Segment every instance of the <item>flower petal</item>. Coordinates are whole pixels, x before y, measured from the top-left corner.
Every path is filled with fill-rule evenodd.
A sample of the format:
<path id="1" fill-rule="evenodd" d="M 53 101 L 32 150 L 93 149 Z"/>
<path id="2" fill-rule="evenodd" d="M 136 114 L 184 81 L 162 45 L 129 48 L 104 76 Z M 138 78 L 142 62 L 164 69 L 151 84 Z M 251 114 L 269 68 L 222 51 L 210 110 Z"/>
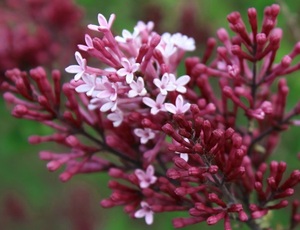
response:
<path id="1" fill-rule="evenodd" d="M 153 174 L 154 176 L 154 167 L 151 165 L 149 165 L 146 170 L 146 173 L 150 178 Z"/>
<path id="2" fill-rule="evenodd" d="M 153 212 L 147 212 L 145 216 L 145 222 L 149 225 L 151 225 L 153 222 L 153 218 L 154 220 L 153 216 Z"/>
<path id="3" fill-rule="evenodd" d="M 77 73 L 82 71 L 82 68 L 78 65 L 71 65 L 65 68 L 65 70 L 66 72 L 71 73 Z"/>
<path id="4" fill-rule="evenodd" d="M 134 215 L 136 218 L 143 218 L 146 214 L 145 210 L 141 209 L 137 211 L 136 211 Z"/>
<path id="5" fill-rule="evenodd" d="M 169 103 L 165 103 L 165 109 L 169 112 L 173 114 L 176 114 L 177 111 L 175 106 L 173 104 Z"/>
<path id="6" fill-rule="evenodd" d="M 148 97 L 145 97 L 141 100 L 143 100 L 143 103 L 150 107 L 151 107 L 151 108 L 156 106 L 156 102 L 152 99 Z"/>

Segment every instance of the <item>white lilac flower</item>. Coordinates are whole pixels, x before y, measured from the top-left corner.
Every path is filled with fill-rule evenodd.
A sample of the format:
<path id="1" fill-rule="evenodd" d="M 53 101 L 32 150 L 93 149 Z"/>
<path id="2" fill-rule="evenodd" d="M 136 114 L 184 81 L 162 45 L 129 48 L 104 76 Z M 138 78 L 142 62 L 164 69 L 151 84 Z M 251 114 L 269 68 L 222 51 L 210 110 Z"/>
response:
<path id="1" fill-rule="evenodd" d="M 148 188 L 151 184 L 153 184 L 157 181 L 157 177 L 153 174 L 155 173 L 154 168 L 152 165 L 149 165 L 146 170 L 147 171 L 140 170 L 142 169 L 137 169 L 135 170 L 135 174 L 139 180 L 139 184 L 142 189 L 144 188 Z"/>
<path id="2" fill-rule="evenodd" d="M 161 41 L 160 45 L 159 45 L 155 48 L 158 49 L 161 53 L 163 57 L 165 62 L 168 62 L 169 58 L 177 51 L 177 49 L 174 45 L 173 43 L 169 42 L 165 44 L 162 42 Z"/>
<path id="3" fill-rule="evenodd" d="M 82 58 L 81 54 L 77 51 L 75 53 L 75 58 L 78 64 L 79 65 L 71 65 L 66 68 L 65 69 L 66 72 L 71 73 L 76 73 L 75 77 L 74 75 L 74 80 L 77 81 L 85 74 L 86 68 L 86 59 Z"/>
<path id="4" fill-rule="evenodd" d="M 99 25 L 95 25 L 91 24 L 88 25 L 88 28 L 95 31 L 104 30 L 110 30 L 111 27 L 115 18 L 115 15 L 113 14 L 111 14 L 109 19 L 107 22 L 107 20 L 102 14 L 98 14 L 98 21 Z"/>
<path id="5" fill-rule="evenodd" d="M 143 98 L 143 103 L 150 107 L 151 108 L 150 113 L 154 115 L 155 115 L 160 111 L 166 111 L 164 106 L 164 102 L 166 98 L 166 96 L 161 94 L 158 94 L 155 102 L 152 98 L 146 97 Z"/>
<path id="6" fill-rule="evenodd" d="M 166 44 L 171 42 L 171 34 L 167 32 L 163 33 L 161 36 L 161 40 L 160 44 Z"/>
<path id="7" fill-rule="evenodd" d="M 137 128 L 135 129 L 134 130 L 134 134 L 138 137 L 140 138 L 140 142 L 143 144 L 146 144 L 147 142 L 155 137 L 155 133 L 152 129 L 148 128 L 140 129 L 142 128 Z"/>
<path id="8" fill-rule="evenodd" d="M 140 33 L 146 31 L 148 33 L 150 33 L 154 27 L 154 23 L 151 21 L 150 21 L 146 24 L 142 21 L 138 21 L 137 25 L 134 28 L 134 30 L 136 30 Z"/>
<path id="9" fill-rule="evenodd" d="M 181 33 L 175 33 L 177 34 L 173 34 L 171 38 L 172 42 L 179 48 L 186 51 L 194 51 L 196 47 L 195 46 L 195 40 L 192 38 L 187 37 L 186 35 L 182 35 Z"/>
<path id="10" fill-rule="evenodd" d="M 153 222 L 153 217 L 154 213 L 151 208 L 149 204 L 146 202 L 142 201 L 141 204 L 140 204 L 142 208 L 138 210 L 134 213 L 134 217 L 137 218 L 145 218 L 145 222 L 149 225 L 151 225 Z"/>
<path id="11" fill-rule="evenodd" d="M 128 93 L 128 97 L 130 98 L 138 96 L 142 96 L 146 95 L 147 92 L 144 85 L 144 81 L 142 77 L 138 77 L 137 81 L 132 81 L 132 83 L 130 85 L 131 90 Z"/>
<path id="12" fill-rule="evenodd" d="M 190 107 L 190 103 L 184 103 L 184 101 L 182 95 L 178 95 L 175 102 L 175 105 L 171 103 L 165 103 L 165 109 L 169 112 L 173 114 L 180 114 L 184 113 L 188 111 Z"/>
<path id="13" fill-rule="evenodd" d="M 196 46 L 195 45 L 195 40 L 192 38 L 187 37 L 186 35 L 182 35 L 181 33 L 176 33 L 171 35 L 170 33 L 165 33 L 163 34 L 162 35 L 162 42 L 166 44 L 171 43 L 177 47 L 182 50 L 188 51 L 192 51 L 195 50 Z"/>

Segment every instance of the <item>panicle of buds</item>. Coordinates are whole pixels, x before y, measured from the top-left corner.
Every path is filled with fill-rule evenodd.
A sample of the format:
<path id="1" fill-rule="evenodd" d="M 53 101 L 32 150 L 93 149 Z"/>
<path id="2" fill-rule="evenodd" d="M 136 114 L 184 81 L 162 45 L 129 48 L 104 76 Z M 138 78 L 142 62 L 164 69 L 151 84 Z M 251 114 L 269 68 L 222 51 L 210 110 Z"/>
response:
<path id="1" fill-rule="evenodd" d="M 11 104 L 16 104 L 12 111 L 12 115 L 18 118 L 33 120 L 37 121 L 54 129 L 56 133 L 46 136 L 31 136 L 28 141 L 32 144 L 38 144 L 44 142 L 56 142 L 71 149 L 70 152 L 62 153 L 55 153 L 48 151 L 40 151 L 40 158 L 49 162 L 46 167 L 51 171 L 55 171 L 63 165 L 66 166 L 65 170 L 60 176 L 61 181 L 68 181 L 74 174 L 81 173 L 99 172 L 109 168 L 114 164 L 100 157 L 93 155 L 103 148 L 95 144 L 86 145 L 84 138 L 92 141 L 94 139 L 88 135 L 85 130 L 88 126 L 98 130 L 101 120 L 95 111 L 90 111 L 86 109 L 84 103 L 85 99 L 81 96 L 82 102 L 78 101 L 76 94 L 68 82 L 61 87 L 61 73 L 55 69 L 52 73 L 49 79 L 44 69 L 39 67 L 31 70 L 29 74 L 22 72 L 17 69 L 10 70 L 6 72 L 6 76 L 9 81 L 2 84 L 2 88 L 11 92 L 4 93 L 4 99 Z M 62 100 L 61 96 L 64 92 L 66 108 L 62 111 Z"/>
<path id="2" fill-rule="evenodd" d="M 238 11 L 228 15 L 229 26 L 235 35 L 231 37 L 224 27 L 216 31 L 220 44 L 213 38 L 209 38 L 202 58 L 192 57 L 185 59 L 186 74 L 178 74 L 178 67 L 187 51 L 195 51 L 195 43 L 193 39 L 179 33 L 174 34 L 166 33 L 159 35 L 153 31 L 154 23 L 138 22 L 133 31 L 123 30 L 122 36 L 114 36 L 112 29 L 115 18 L 114 13 L 107 20 L 102 14 L 98 14 L 98 24 L 90 24 L 88 28 L 100 34 L 98 38 L 85 34 L 85 44 L 78 45 L 80 52 L 74 53 L 77 64 L 68 66 L 65 70 L 74 75 L 74 79 L 60 86 L 60 75 L 57 70 L 52 73 L 50 81 L 42 68 L 33 69 L 27 74 L 16 69 L 7 71 L 6 75 L 9 81 L 2 84 L 6 101 L 15 105 L 12 114 L 17 117 L 38 121 L 54 129 L 56 133 L 46 136 L 33 136 L 28 140 L 33 144 L 49 141 L 56 142 L 71 149 L 62 153 L 42 151 L 40 157 L 48 162 L 47 166 L 50 171 L 54 171 L 64 165 L 65 169 L 60 176 L 61 181 L 68 181 L 74 174 L 106 171 L 111 178 L 108 186 L 113 190 L 110 197 L 101 201 L 103 207 L 123 206 L 126 213 L 135 218 L 144 218 L 147 224 L 153 224 L 155 214 L 160 212 L 181 211 L 187 213 L 189 217 L 173 219 L 174 227 L 178 228 L 202 222 L 212 225 L 224 220 L 224 229 L 232 230 L 232 220 L 243 222 L 251 229 L 263 229 L 256 220 L 263 217 L 271 210 L 285 208 L 300 181 L 300 171 L 294 169 L 286 179 L 284 173 L 288 171 L 286 162 L 269 161 L 279 140 L 279 134 L 298 121 L 292 120 L 300 113 L 299 104 L 287 112 L 286 106 L 289 89 L 283 77 L 298 70 L 300 65 L 294 63 L 299 51 L 299 44 L 278 63 L 275 62 L 283 31 L 275 26 L 280 7 L 272 4 L 265 9 L 262 27 L 258 28 L 257 11 L 253 8 L 247 10 L 251 31 L 247 31 L 246 25 Z M 299 223 L 298 204 L 294 202 L 292 207 L 291 230 Z M 88 61 L 82 53 L 92 57 Z M 219 90 L 214 87 L 217 79 Z"/>

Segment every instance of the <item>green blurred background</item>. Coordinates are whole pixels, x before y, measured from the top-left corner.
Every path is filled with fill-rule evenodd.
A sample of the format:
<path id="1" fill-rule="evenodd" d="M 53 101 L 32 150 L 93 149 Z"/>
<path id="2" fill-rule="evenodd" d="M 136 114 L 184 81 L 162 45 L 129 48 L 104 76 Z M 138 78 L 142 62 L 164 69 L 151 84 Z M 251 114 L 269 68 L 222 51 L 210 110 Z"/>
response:
<path id="1" fill-rule="evenodd" d="M 52 149 L 53 145 L 30 146 L 27 142 L 27 136 L 34 134 L 46 134 L 49 130 L 33 122 L 18 120 L 10 116 L 9 109 L 0 98 L 1 114 L 0 151 L 0 230 L 40 230 L 78 230 L 153 229 L 173 229 L 171 222 L 172 217 L 181 215 L 180 213 L 155 215 L 155 220 L 153 226 L 146 226 L 143 219 L 133 220 L 123 213 L 122 208 L 102 209 L 98 202 L 102 199 L 109 196 L 109 191 L 106 185 L 108 181 L 106 175 L 89 175 L 77 176 L 67 183 L 61 183 L 58 179 L 59 172 L 49 173 L 45 166 L 45 162 L 39 161 L 38 152 L 42 149 Z M 188 32 L 190 36 L 196 36 L 199 47 L 203 47 L 203 42 L 210 36 L 215 36 L 216 29 L 223 27 L 228 28 L 226 17 L 230 12 L 239 10 L 246 22 L 247 7 L 256 7 L 261 20 L 264 7 L 276 2 L 269 0 L 178 0 L 77 0 L 76 2 L 85 9 L 85 19 L 84 24 L 97 24 L 97 13 L 100 12 L 107 17 L 112 13 L 118 15 L 113 28 L 119 34 L 124 29 L 131 31 L 138 20 L 153 20 L 159 23 L 157 29 L 160 33 L 165 31 L 172 32 L 183 31 L 187 25 L 182 24 L 182 15 L 183 9 L 193 9 L 196 13 L 196 30 Z M 289 28 L 288 24 L 291 16 L 295 16 L 295 20 L 299 26 L 300 2 L 296 1 L 284 2 L 289 13 L 284 16 L 281 11 L 278 24 L 284 28 L 284 38 L 278 58 L 280 58 L 291 50 L 295 41 L 300 39 L 296 33 L 300 28 Z M 299 128 L 295 127 L 283 135 L 282 141 L 273 158 L 287 161 L 290 169 L 300 168 L 296 155 L 300 150 L 300 143 L 297 138 L 300 132 Z M 292 107 L 299 98 L 300 80 L 296 73 L 294 77 L 289 78 L 290 91 L 288 108 Z M 279 219 L 279 225 L 284 225 L 287 221 L 288 216 L 286 212 L 279 212 L 271 217 L 272 226 Z M 204 224 L 187 227 L 186 229 L 223 229 L 222 224 L 212 227 L 208 227 Z M 202 55 L 203 50 L 200 48 L 197 52 Z"/>

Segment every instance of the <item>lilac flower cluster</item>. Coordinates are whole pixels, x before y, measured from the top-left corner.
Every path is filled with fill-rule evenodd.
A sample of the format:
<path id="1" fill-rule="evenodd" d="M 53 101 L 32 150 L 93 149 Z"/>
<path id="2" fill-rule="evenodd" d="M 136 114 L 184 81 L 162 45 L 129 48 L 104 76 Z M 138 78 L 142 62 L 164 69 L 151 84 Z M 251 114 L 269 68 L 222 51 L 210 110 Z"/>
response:
<path id="1" fill-rule="evenodd" d="M 114 36 L 111 29 L 116 15 L 111 15 L 108 20 L 102 15 L 98 14 L 99 25 L 88 25 L 89 29 L 99 33 L 99 37 L 85 36 L 85 43 L 78 46 L 81 51 L 90 56 L 89 64 L 79 51 L 74 54 L 78 65 L 67 66 L 66 71 L 75 75 L 74 79 L 60 87 L 60 73 L 53 70 L 51 83 L 45 71 L 40 67 L 32 70 L 27 74 L 16 69 L 7 71 L 6 76 L 15 84 L 3 83 L 2 88 L 6 90 L 4 97 L 8 102 L 16 105 L 12 112 L 14 116 L 38 121 L 53 128 L 57 132 L 48 136 L 33 136 L 29 138 L 30 143 L 35 144 L 48 141 L 53 141 L 68 147 L 69 151 L 58 153 L 47 151 L 40 152 L 41 159 L 48 161 L 47 168 L 52 172 L 65 165 L 59 179 L 66 181 L 78 173 L 107 172 L 111 179 L 108 185 L 112 192 L 110 197 L 101 201 L 103 207 L 123 206 L 126 213 L 135 218 L 145 218 L 146 224 L 152 224 L 157 213 L 162 212 L 180 211 L 188 213 L 189 217 L 174 218 L 173 225 L 178 228 L 206 221 L 210 226 L 224 219 L 224 229 L 231 229 L 232 221 L 244 222 L 251 229 L 264 229 L 257 221 L 273 210 L 287 207 L 297 185 L 300 181 L 300 170 L 285 173 L 287 166 L 286 162 L 269 161 L 276 146 L 281 132 L 297 122 L 294 118 L 300 113 L 300 103 L 296 104 L 290 111 L 286 111 L 286 102 L 289 89 L 283 77 L 298 70 L 300 66 L 292 61 L 300 54 L 300 42 L 279 63 L 275 62 L 282 35 L 281 29 L 275 27 L 280 7 L 273 4 L 265 9 L 262 25 L 259 31 L 256 9 L 251 8 L 247 11 L 251 30 L 249 34 L 239 12 L 232 12 L 227 18 L 235 35 L 231 37 L 223 27 L 216 32 L 220 43 L 212 37 L 208 41 L 203 56 L 185 58 L 186 74 L 179 74 L 179 65 L 187 51 L 195 51 L 195 43 L 193 39 L 179 33 L 159 35 L 153 31 L 153 23 L 138 22 L 132 32 L 123 29 L 122 36 Z M 292 205 L 291 222 L 288 229 L 294 229 L 300 222 L 298 210 L 299 203 L 296 199 Z M 62 105 L 61 92 L 65 98 L 65 109 Z"/>
<path id="2" fill-rule="evenodd" d="M 102 40 L 98 38 L 93 39 L 88 35 L 85 36 L 86 45 L 79 45 L 79 48 L 100 61 L 103 66 L 100 68 L 88 66 L 86 59 L 82 58 L 80 53 L 76 51 L 75 55 L 78 65 L 72 65 L 66 68 L 67 72 L 76 74 L 72 83 L 78 93 L 86 93 L 90 98 L 90 102 L 88 106 L 91 109 L 100 109 L 101 112 L 108 113 L 107 118 L 113 122 L 114 127 L 120 126 L 129 114 L 134 110 L 144 116 L 149 115 L 149 109 L 144 109 L 146 104 L 150 109 L 150 114 L 155 115 L 162 111 L 167 111 L 174 114 L 179 113 L 184 113 L 189 109 L 190 103 L 185 103 L 181 94 L 186 92 L 185 85 L 189 82 L 190 78 L 187 74 L 176 78 L 176 72 L 178 64 L 186 51 L 195 49 L 194 40 L 178 33 L 173 35 L 166 33 L 161 36 L 152 31 L 154 25 L 151 22 L 147 24 L 139 22 L 132 33 L 123 29 L 122 36 L 114 37 L 110 28 L 114 20 L 115 16 L 111 15 L 108 22 L 100 13 L 98 17 L 99 26 L 95 25 L 89 25 L 88 28 L 103 33 L 104 37 Z M 147 129 L 135 128 L 134 133 L 141 138 L 141 143 L 145 144 L 156 136 L 153 130 L 146 128 Z M 176 95 L 176 103 L 165 103 L 168 93 Z M 174 93 L 181 93 L 177 95 Z"/>

